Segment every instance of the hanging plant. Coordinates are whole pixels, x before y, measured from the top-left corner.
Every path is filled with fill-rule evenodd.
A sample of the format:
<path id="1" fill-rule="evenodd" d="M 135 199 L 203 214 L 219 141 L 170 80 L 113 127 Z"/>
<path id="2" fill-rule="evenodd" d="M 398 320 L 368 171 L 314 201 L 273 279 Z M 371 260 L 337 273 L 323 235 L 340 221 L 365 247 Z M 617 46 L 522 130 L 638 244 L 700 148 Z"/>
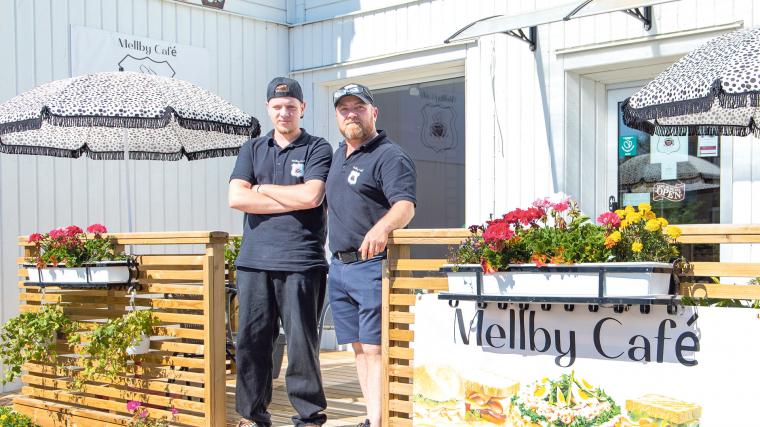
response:
<path id="1" fill-rule="evenodd" d="M 22 365 L 30 361 L 35 361 L 47 363 L 55 363 L 57 356 L 55 345 L 56 338 L 59 333 L 64 334 L 72 333 L 75 328 L 74 324 L 64 313 L 63 308 L 59 305 L 44 305 L 38 312 L 25 312 L 8 320 L 0 330 L 0 339 L 2 343 L 0 350 L 0 362 L 6 368 L 1 382 L 5 384 L 12 381 L 21 374 Z"/>
<path id="2" fill-rule="evenodd" d="M 83 369 L 74 381 L 74 388 L 80 388 L 83 383 L 97 375 L 102 375 L 111 380 L 122 374 L 132 356 L 146 352 L 149 347 L 149 338 L 153 328 L 158 321 L 151 310 L 133 310 L 123 316 L 109 320 L 92 331 L 71 335 L 70 344 L 82 344 L 80 351 L 83 356 Z M 136 349 L 142 346 L 142 352 Z"/>

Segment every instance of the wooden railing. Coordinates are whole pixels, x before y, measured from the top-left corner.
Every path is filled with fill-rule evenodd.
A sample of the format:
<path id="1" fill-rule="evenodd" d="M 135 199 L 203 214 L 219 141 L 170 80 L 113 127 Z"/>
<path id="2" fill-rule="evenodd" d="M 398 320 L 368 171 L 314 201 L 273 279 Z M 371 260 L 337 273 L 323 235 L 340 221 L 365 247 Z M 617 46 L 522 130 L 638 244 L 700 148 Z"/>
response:
<path id="1" fill-rule="evenodd" d="M 414 245 L 435 245 L 444 246 L 457 244 L 471 234 L 465 229 L 419 230 L 398 230 L 393 232 L 389 240 L 387 261 L 383 273 L 383 327 L 382 332 L 383 382 L 383 424 L 387 426 L 411 426 L 413 365 L 414 355 L 414 333 L 411 327 L 414 323 L 413 307 L 416 300 L 415 293 L 434 293 L 448 289 L 447 279 L 436 273 L 446 259 L 415 259 L 410 257 Z M 708 262 L 690 262 L 690 268 L 681 279 L 680 294 L 697 298 L 743 299 L 760 300 L 760 286 L 744 286 L 732 284 L 712 283 L 710 278 L 731 277 L 755 278 L 760 276 L 760 263 Z M 714 244 L 733 244 L 760 243 L 760 225 L 683 225 L 679 242 L 685 244 L 709 243 Z"/>
<path id="2" fill-rule="evenodd" d="M 71 373 L 63 367 L 81 365 L 81 361 L 68 349 L 63 338 L 58 340 L 58 364 L 27 363 L 24 368 L 22 395 L 14 399 L 14 408 L 32 417 L 35 422 L 43 426 L 71 426 L 75 425 L 124 426 L 130 421 L 125 402 L 134 400 L 142 402 L 152 418 L 171 418 L 171 408 L 178 410 L 174 424 L 193 426 L 225 426 L 225 382 L 228 363 L 225 350 L 225 267 L 224 248 L 228 235 L 224 232 L 177 232 L 173 233 L 134 233 L 113 235 L 119 246 L 134 245 L 205 245 L 204 253 L 173 255 L 137 255 L 140 288 L 134 303 L 139 308 L 151 308 L 161 323 L 155 327 L 150 353 L 135 357 L 135 363 L 125 368 L 125 372 L 114 380 L 100 376 L 86 383 L 80 391 L 70 391 Z M 26 285 L 27 271 L 19 268 L 20 311 L 38 311 L 43 303 L 61 303 L 66 314 L 87 329 L 93 328 L 97 322 L 125 314 L 130 297 L 126 290 L 81 290 L 63 289 L 47 286 L 44 292 L 38 287 Z M 19 244 L 24 248 L 25 258 L 33 255 L 34 247 L 27 243 L 26 237 L 19 237 Z"/>

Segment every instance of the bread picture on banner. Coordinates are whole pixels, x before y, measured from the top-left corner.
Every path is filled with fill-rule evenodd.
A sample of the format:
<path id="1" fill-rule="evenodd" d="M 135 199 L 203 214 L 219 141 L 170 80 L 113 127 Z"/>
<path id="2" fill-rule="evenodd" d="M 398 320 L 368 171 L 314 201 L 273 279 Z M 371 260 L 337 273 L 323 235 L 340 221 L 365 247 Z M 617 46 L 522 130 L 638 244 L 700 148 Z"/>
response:
<path id="1" fill-rule="evenodd" d="M 451 426 L 459 426 L 464 425 L 464 396 L 461 378 L 455 369 L 447 365 L 431 365 L 415 366 L 413 382 L 413 425 L 420 427 Z"/>
<path id="2" fill-rule="evenodd" d="M 626 400 L 626 409 L 631 420 L 639 422 L 639 424 L 663 427 L 699 427 L 702 410 L 701 406 L 692 403 L 680 401 L 670 397 L 654 394 L 647 394 L 635 399 Z"/>
<path id="3" fill-rule="evenodd" d="M 464 391 L 465 409 L 465 418 L 468 425 L 506 425 L 511 399 L 519 390 L 519 382 L 498 372 L 478 371 L 473 370 L 462 375 L 462 379 Z"/>

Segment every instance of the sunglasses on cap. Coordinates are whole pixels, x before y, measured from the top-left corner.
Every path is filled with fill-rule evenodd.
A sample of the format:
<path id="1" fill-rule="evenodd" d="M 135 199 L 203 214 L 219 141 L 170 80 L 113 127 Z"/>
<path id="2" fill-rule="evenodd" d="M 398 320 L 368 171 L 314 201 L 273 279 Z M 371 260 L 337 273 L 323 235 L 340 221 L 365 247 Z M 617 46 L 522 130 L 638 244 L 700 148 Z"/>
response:
<path id="1" fill-rule="evenodd" d="M 373 104 L 373 98 L 370 90 L 366 87 L 362 85 L 356 84 L 349 84 L 335 91 L 333 94 L 334 105 L 337 106 L 338 102 L 344 97 L 349 95 L 358 97 L 359 98 L 366 103 Z"/>

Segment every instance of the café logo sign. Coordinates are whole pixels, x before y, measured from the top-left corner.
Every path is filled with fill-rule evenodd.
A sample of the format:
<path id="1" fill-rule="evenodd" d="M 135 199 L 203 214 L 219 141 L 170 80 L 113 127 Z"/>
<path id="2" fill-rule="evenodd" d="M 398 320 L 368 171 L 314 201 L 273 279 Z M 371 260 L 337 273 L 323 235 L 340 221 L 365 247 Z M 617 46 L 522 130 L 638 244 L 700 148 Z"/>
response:
<path id="1" fill-rule="evenodd" d="M 650 330 L 634 332 L 625 318 L 603 317 L 590 323 L 565 324 L 558 328 L 541 325 L 535 310 L 509 308 L 506 313 L 495 318 L 484 316 L 484 309 L 478 309 L 471 318 L 460 307 L 453 310 L 453 344 L 469 346 L 474 345 L 484 349 L 505 350 L 555 355 L 555 364 L 562 367 L 572 366 L 578 355 L 577 343 L 593 343 L 593 346 L 584 344 L 582 348 L 586 356 L 611 360 L 665 363 L 671 360 L 689 368 L 698 364 L 696 357 L 700 349 L 700 336 L 692 329 L 698 317 L 696 312 L 686 318 L 666 317 L 647 324 Z"/>
<path id="2" fill-rule="evenodd" d="M 683 201 L 685 198 L 685 184 L 680 182 L 674 185 L 669 184 L 660 182 L 655 184 L 653 188 L 653 200 L 656 201 L 664 200 L 675 201 Z"/>

